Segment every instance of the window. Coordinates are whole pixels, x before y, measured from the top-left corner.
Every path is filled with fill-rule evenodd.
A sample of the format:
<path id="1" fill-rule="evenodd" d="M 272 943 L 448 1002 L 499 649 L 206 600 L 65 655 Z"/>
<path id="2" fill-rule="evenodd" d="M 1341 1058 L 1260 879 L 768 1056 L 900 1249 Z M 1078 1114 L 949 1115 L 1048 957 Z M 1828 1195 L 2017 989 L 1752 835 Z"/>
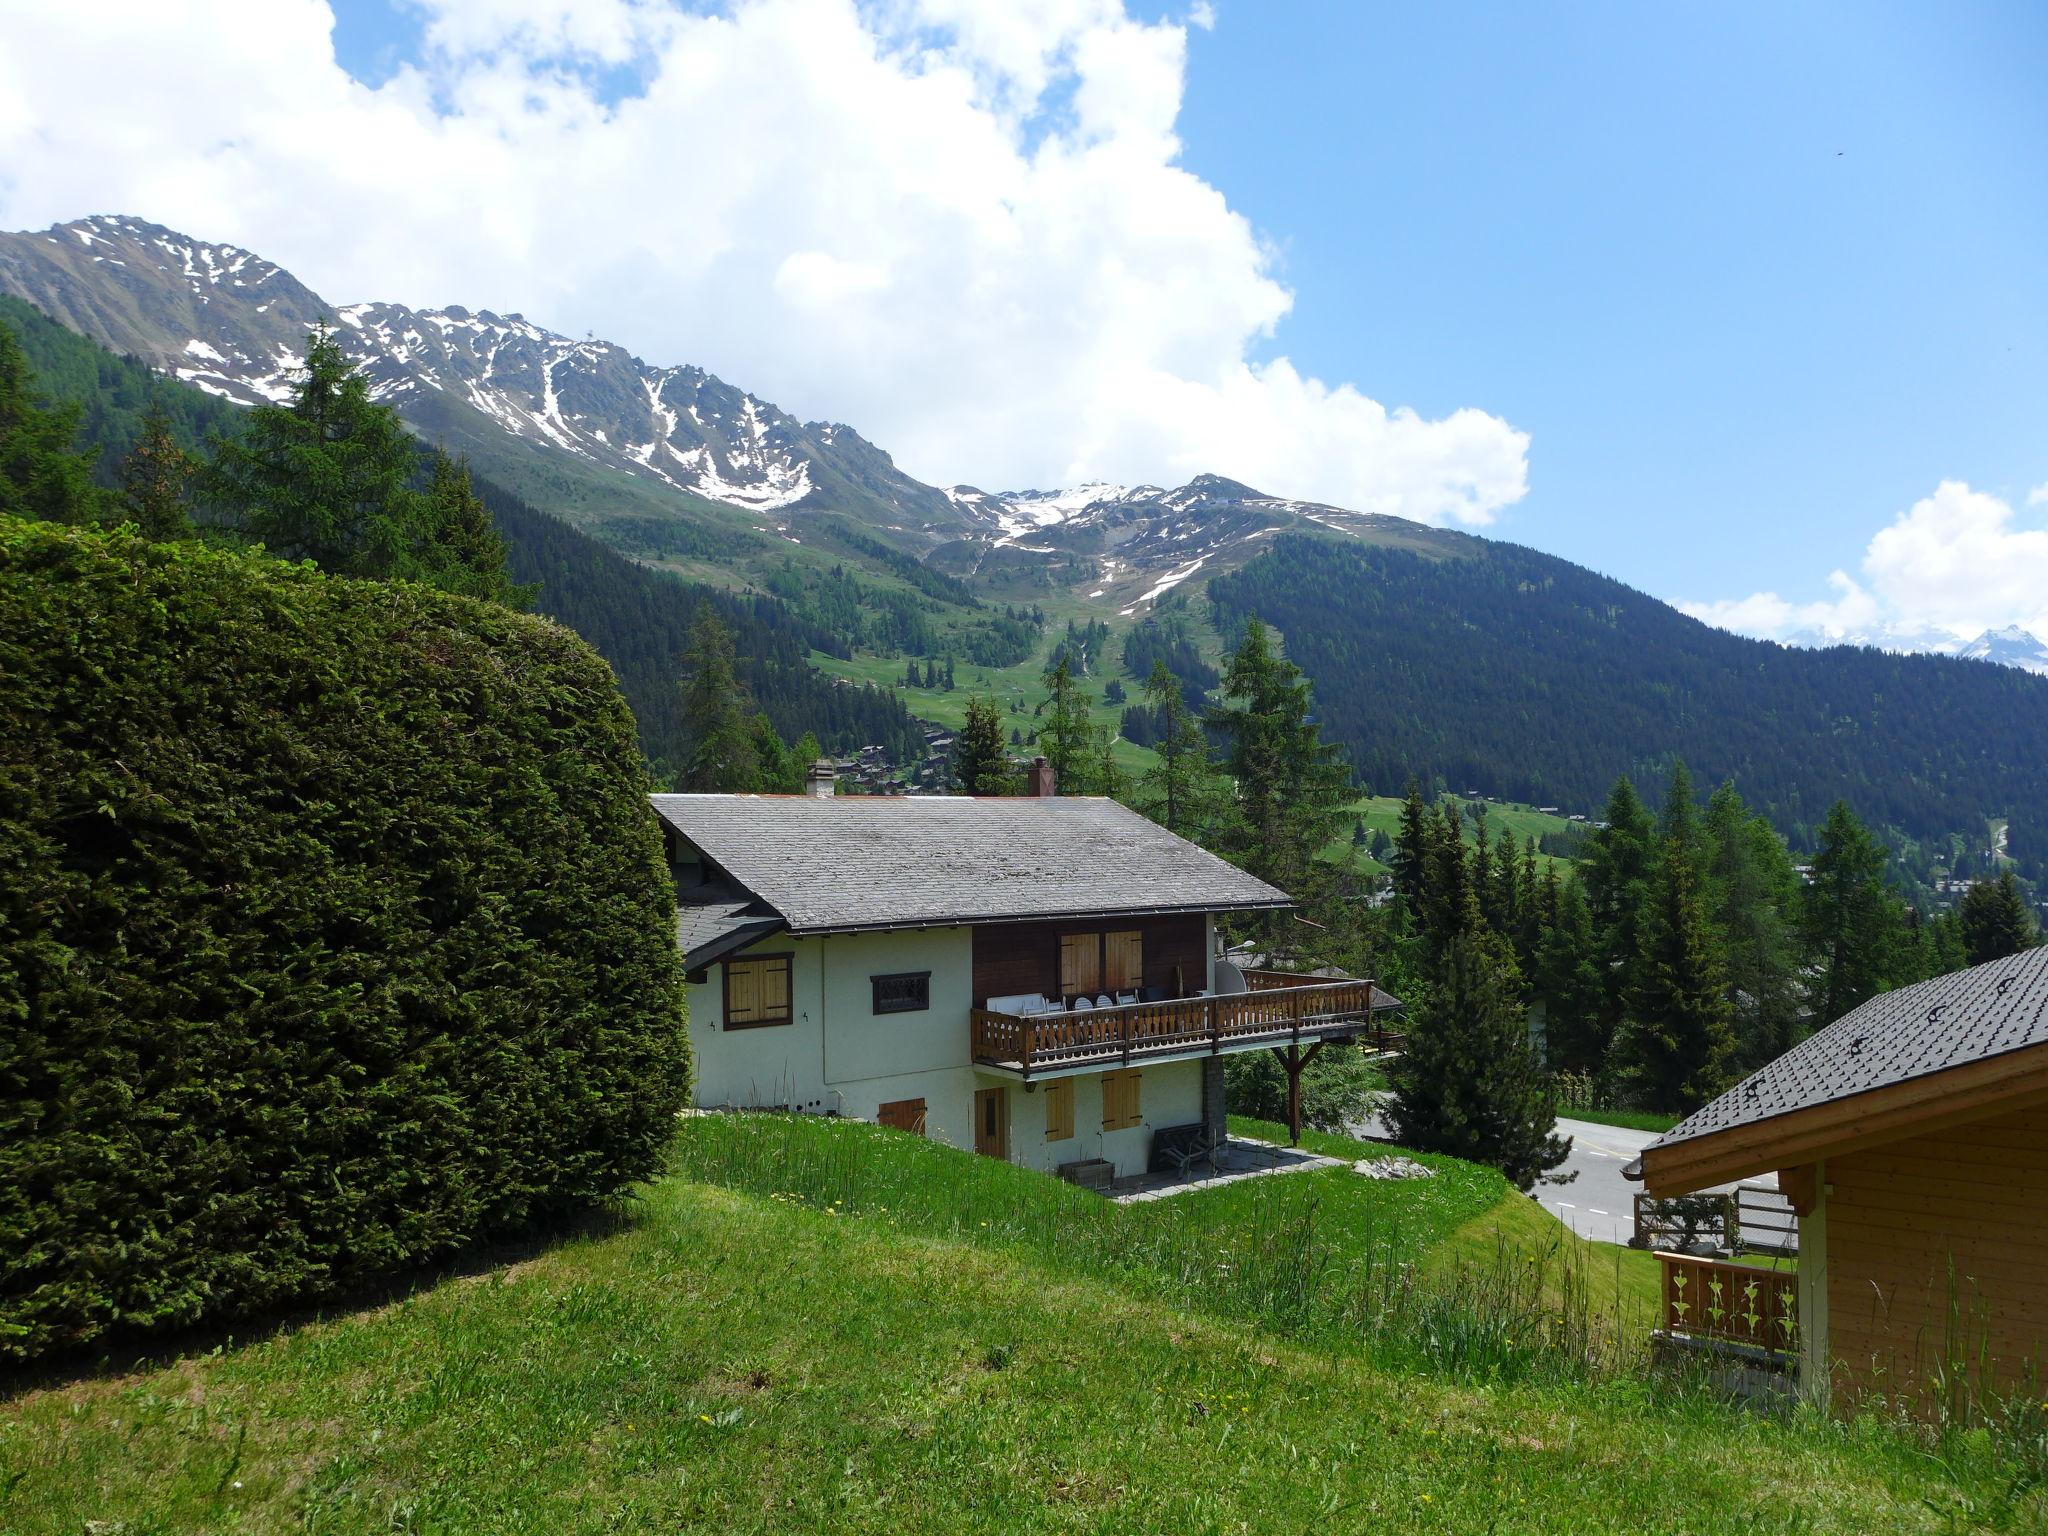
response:
<path id="1" fill-rule="evenodd" d="M 1113 993 L 1139 990 L 1143 984 L 1143 936 L 1140 930 L 1107 933 L 1103 937 L 1104 958 L 1103 979 L 1105 989 Z"/>
<path id="2" fill-rule="evenodd" d="M 1052 1141 L 1071 1139 L 1074 1135 L 1074 1079 L 1068 1078 L 1046 1082 L 1044 1093 L 1046 1122 L 1045 1140 Z"/>
<path id="3" fill-rule="evenodd" d="M 1135 1127 L 1141 1123 L 1141 1074 L 1136 1068 L 1102 1074 L 1103 1109 L 1103 1130 L 1110 1131 Z"/>
<path id="4" fill-rule="evenodd" d="M 909 1132 L 920 1136 L 925 1135 L 926 1101 L 922 1098 L 883 1102 L 879 1107 L 877 1118 L 880 1126 Z"/>
<path id="5" fill-rule="evenodd" d="M 1101 991 L 1101 964 L 1100 935 L 1093 933 L 1062 936 L 1060 942 L 1060 960 L 1061 992 L 1069 997 L 1079 994 L 1093 995 Z"/>
<path id="6" fill-rule="evenodd" d="M 929 1010 L 929 971 L 871 976 L 872 1012 L 878 1015 L 903 1012 Z"/>
<path id="7" fill-rule="evenodd" d="M 724 964 L 724 1026 L 730 1029 L 790 1024 L 791 1016 L 790 954 L 726 960 Z"/>

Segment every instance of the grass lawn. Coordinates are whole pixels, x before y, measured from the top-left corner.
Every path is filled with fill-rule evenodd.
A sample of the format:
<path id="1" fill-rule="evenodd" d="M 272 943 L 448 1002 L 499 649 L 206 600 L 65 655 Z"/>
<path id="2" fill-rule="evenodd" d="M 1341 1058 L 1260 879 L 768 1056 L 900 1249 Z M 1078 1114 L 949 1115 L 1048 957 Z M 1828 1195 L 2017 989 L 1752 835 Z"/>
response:
<path id="1" fill-rule="evenodd" d="M 724 1183 L 671 1175 L 650 1186 L 625 1224 L 374 1306 L 132 1371 L 47 1385 L 0 1403 L 0 1528 L 24 1536 L 85 1532 L 1158 1532 L 1875 1532 L 2040 1529 L 2040 1496 L 1967 1440 L 1932 1456 L 1888 1428 L 1741 1412 L 1690 1386 L 1619 1375 L 1393 1365 L 1311 1312 L 1261 1321 L 1262 1295 L 1234 1286 L 1228 1268 L 1298 1231 L 1260 1203 L 1316 1199 L 1335 1247 L 1390 1222 L 1415 1252 L 1441 1257 L 1489 1215 L 1515 1228 L 1529 1204 L 1460 1169 L 1410 1185 L 1297 1174 L 1137 1207 L 1116 1207 L 1018 1170 L 870 1128 L 809 1121 L 815 1141 L 754 1117 L 685 1125 L 679 1163 L 724 1170 Z M 1156 1235 L 1178 1224 L 1220 1240 L 1209 1273 L 1164 1274 L 1156 1262 L 1181 1251 Z M 856 1203 L 826 1193 L 850 1169 L 878 1182 Z M 746 1187 L 774 1150 L 789 1154 L 773 1193 Z M 1092 1221 L 1136 1251 L 1082 1236 Z"/>
<path id="2" fill-rule="evenodd" d="M 1368 834 L 1382 830 L 1390 840 L 1398 838 L 1404 801 L 1400 796 L 1374 795 L 1359 798 L 1342 812 L 1342 832 L 1318 856 L 1328 860 L 1339 860 L 1353 851 L 1353 826 L 1362 821 Z M 1530 837 L 1541 837 L 1544 833 L 1586 832 L 1586 824 L 1571 823 L 1566 816 L 1546 815 L 1533 807 L 1495 803 L 1488 806 L 1489 839 L 1496 839 L 1504 830 L 1511 833 L 1518 845 Z M 1561 873 L 1573 866 L 1570 860 L 1539 852 L 1539 870 L 1557 866 Z M 1382 873 L 1386 867 L 1358 850 L 1361 866 Z M 1468 845 L 1476 840 L 1476 828 L 1468 816 L 1461 822 Z"/>
<path id="3" fill-rule="evenodd" d="M 1561 1111 L 1562 1117 L 1589 1123 L 1660 1133 L 1671 1129 L 1680 1121 L 1680 1116 L 1668 1113 L 1612 1108 L 1570 1109 Z"/>

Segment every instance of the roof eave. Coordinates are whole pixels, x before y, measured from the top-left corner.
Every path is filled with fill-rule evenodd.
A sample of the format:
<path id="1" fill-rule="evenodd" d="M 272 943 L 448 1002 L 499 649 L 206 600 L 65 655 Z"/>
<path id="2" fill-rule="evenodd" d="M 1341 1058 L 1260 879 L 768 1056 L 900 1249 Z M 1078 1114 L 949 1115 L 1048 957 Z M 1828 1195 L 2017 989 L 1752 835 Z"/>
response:
<path id="1" fill-rule="evenodd" d="M 1649 1145 L 1631 1167 L 1653 1197 L 1674 1196 L 1843 1153 L 1873 1147 L 2037 1104 L 2048 1104 L 2048 1042 L 2001 1053 L 1722 1130 Z"/>
<path id="2" fill-rule="evenodd" d="M 1291 898 L 1253 902 L 1156 904 L 1139 907 L 1092 908 L 1063 911 L 1034 911 L 1011 914 L 963 914 L 861 923 L 789 924 L 789 932 L 798 937 L 890 931 L 915 931 L 942 928 L 1021 925 L 1026 923 L 1087 921 L 1156 916 L 1208 915 L 1244 911 L 1281 910 L 1298 904 Z"/>

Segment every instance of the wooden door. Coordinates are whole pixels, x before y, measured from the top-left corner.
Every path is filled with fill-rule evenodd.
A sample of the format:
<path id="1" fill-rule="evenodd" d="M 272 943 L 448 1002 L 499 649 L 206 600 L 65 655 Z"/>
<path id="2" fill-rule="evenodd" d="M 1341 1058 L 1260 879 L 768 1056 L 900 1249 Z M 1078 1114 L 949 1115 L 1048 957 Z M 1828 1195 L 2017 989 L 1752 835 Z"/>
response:
<path id="1" fill-rule="evenodd" d="M 878 1110 L 878 1123 L 884 1127 L 907 1131 L 920 1136 L 925 1135 L 926 1102 L 922 1097 L 881 1103 Z"/>
<path id="2" fill-rule="evenodd" d="M 1008 1127 L 1007 1090 L 1001 1087 L 976 1090 L 974 1106 L 975 1128 L 975 1148 L 978 1154 L 1007 1160 Z"/>

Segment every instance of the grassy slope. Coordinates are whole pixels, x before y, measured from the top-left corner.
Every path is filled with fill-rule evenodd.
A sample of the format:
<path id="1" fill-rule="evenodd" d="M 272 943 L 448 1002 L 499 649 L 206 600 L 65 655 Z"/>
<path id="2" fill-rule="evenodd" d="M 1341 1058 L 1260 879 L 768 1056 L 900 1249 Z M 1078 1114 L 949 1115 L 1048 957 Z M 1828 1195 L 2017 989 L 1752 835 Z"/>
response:
<path id="1" fill-rule="evenodd" d="M 1342 1350 L 1312 1349 L 1246 1323 L 1162 1304 L 1143 1285 L 1083 1277 L 974 1235 L 971 1211 L 1000 1186 L 973 1173 L 956 1203 L 970 1214 L 957 1236 L 899 1230 L 893 1212 L 858 1215 L 672 1178 L 653 1186 L 631 1226 L 379 1307 L 140 1373 L 32 1391 L 0 1409 L 0 1525 L 12 1531 L 530 1530 L 1179 1531 L 1358 1529 L 1447 1532 L 1898 1531 L 1965 1528 L 2000 1514 L 1985 1470 L 1942 1466 L 1889 1436 L 1845 1431 L 1805 1417 L 1778 1423 L 1636 1384 L 1470 1385 L 1377 1368 Z"/>
<path id="2" fill-rule="evenodd" d="M 1396 795 L 1371 795 L 1360 799 L 1344 810 L 1343 833 L 1324 850 L 1323 858 L 1338 858 L 1352 851 L 1352 822 L 1362 820 L 1367 832 L 1384 831 L 1391 840 L 1399 836 L 1403 799 Z M 1530 806 L 1503 804 L 1488 805 L 1489 838 L 1497 838 L 1504 829 L 1511 832 L 1518 844 L 1532 836 L 1586 829 L 1583 824 L 1572 823 L 1565 816 L 1547 815 Z M 1555 864 L 1568 869 L 1570 861 L 1539 853 L 1539 869 Z M 1476 840 L 1476 829 L 1468 816 L 1463 823 L 1467 844 Z M 1362 867 L 1381 872 L 1385 867 L 1361 852 Z"/>

